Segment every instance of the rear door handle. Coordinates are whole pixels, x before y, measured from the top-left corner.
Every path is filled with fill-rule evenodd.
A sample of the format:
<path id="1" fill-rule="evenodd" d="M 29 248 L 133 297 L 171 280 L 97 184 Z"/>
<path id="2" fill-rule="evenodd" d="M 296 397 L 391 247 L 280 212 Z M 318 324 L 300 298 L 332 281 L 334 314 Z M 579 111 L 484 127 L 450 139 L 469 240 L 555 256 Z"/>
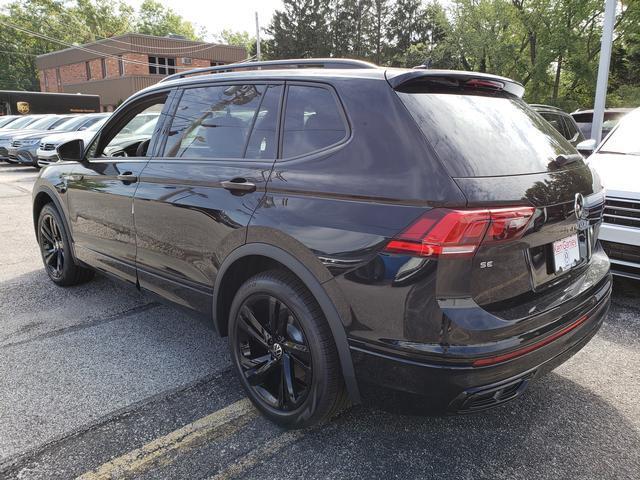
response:
<path id="1" fill-rule="evenodd" d="M 129 183 L 134 183 L 138 181 L 138 176 L 133 174 L 132 172 L 124 172 L 124 173 L 117 175 L 117 179 L 124 182 Z"/>
<path id="2" fill-rule="evenodd" d="M 249 182 L 243 178 L 234 178 L 234 179 L 226 181 L 221 182 L 222 187 L 226 189 L 231 191 L 254 192 L 256 189 L 256 184 Z"/>

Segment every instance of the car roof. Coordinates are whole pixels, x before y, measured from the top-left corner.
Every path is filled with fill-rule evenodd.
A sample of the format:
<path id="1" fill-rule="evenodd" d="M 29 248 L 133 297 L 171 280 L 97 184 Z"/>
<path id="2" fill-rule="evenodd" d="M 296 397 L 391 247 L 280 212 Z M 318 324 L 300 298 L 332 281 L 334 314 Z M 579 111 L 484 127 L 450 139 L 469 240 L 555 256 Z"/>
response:
<path id="1" fill-rule="evenodd" d="M 449 70 L 434 70 L 417 67 L 413 69 L 380 67 L 373 64 L 357 60 L 341 59 L 294 59 L 288 60 L 265 62 L 230 64 L 207 68 L 196 69 L 172 75 L 138 93 L 143 94 L 155 91 L 160 91 L 173 87 L 213 82 L 218 83 L 244 81 L 282 81 L 286 80 L 315 81 L 327 81 L 339 79 L 354 79 L 386 81 L 395 89 L 403 83 L 426 77 L 454 77 L 461 80 L 480 79 L 499 81 L 505 83 L 505 90 L 521 97 L 525 88 L 519 83 L 507 78 L 484 73 Z"/>

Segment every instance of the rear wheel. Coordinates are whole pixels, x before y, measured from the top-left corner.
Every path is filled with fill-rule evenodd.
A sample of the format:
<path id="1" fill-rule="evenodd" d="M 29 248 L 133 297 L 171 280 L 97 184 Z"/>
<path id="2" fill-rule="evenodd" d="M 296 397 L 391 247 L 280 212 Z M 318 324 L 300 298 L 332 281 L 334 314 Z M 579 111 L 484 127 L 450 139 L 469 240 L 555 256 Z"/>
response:
<path id="1" fill-rule="evenodd" d="M 38 223 L 38 240 L 45 269 L 50 279 L 55 283 L 62 286 L 69 286 L 85 282 L 93 277 L 94 271 L 76 265 L 72 257 L 69 240 L 58 212 L 50 202 L 43 207 L 40 213 Z"/>
<path id="2" fill-rule="evenodd" d="M 285 271 L 273 270 L 255 275 L 239 288 L 231 307 L 229 333 L 232 356 L 244 388 L 251 400 L 262 413 L 277 424 L 290 428 L 300 428 L 326 421 L 343 408 L 346 402 L 346 395 L 336 348 L 330 329 L 315 299 L 296 277 Z"/>

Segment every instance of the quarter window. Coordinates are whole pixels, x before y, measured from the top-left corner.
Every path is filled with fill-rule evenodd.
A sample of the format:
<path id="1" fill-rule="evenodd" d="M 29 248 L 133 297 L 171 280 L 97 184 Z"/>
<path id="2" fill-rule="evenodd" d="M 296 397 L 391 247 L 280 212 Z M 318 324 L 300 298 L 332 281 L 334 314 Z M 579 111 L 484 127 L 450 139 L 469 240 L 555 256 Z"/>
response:
<path id="1" fill-rule="evenodd" d="M 166 157 L 195 158 L 243 158 L 250 129 L 254 124 L 259 125 L 261 132 L 252 137 L 252 152 L 259 158 L 267 158 L 275 149 L 275 129 L 268 126 L 271 118 L 266 109 L 273 110 L 271 98 L 275 91 L 270 94 L 263 111 L 260 107 L 266 92 L 272 90 L 263 85 L 229 85 L 221 86 L 190 88 L 185 90 L 177 108 L 169 133 L 164 155 Z M 274 130 L 273 137 L 268 131 Z"/>
<path id="2" fill-rule="evenodd" d="M 298 156 L 322 149 L 337 143 L 347 135 L 347 129 L 336 100 L 329 90 L 319 87 L 293 85 L 288 88 L 284 128 L 283 147 L 283 157 L 290 157 Z"/>

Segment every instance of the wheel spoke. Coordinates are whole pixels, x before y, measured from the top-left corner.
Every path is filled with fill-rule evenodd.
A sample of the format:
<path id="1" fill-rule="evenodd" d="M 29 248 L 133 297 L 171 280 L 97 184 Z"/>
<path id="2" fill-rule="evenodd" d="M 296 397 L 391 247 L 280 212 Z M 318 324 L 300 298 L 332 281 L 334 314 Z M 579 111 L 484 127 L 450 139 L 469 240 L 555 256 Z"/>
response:
<path id="1" fill-rule="evenodd" d="M 63 264 L 62 252 L 58 250 L 57 254 L 56 271 L 61 272 L 63 267 L 62 268 Z"/>
<path id="2" fill-rule="evenodd" d="M 250 368 L 244 372 L 245 377 L 251 386 L 256 386 L 262 384 L 265 382 L 266 377 L 279 362 L 279 360 L 271 359 L 259 367 Z"/>
<path id="3" fill-rule="evenodd" d="M 51 260 L 54 258 L 55 254 L 55 250 L 51 250 L 50 252 L 45 255 L 45 262 L 49 265 L 51 265 Z"/>
<path id="4" fill-rule="evenodd" d="M 254 358 L 250 358 L 244 355 L 240 355 L 240 361 L 243 367 L 249 369 L 258 367 L 263 365 L 271 359 L 271 354 L 265 354 Z"/>
<path id="5" fill-rule="evenodd" d="M 47 230 L 45 227 L 44 222 L 41 228 L 41 232 L 44 238 L 51 244 L 55 243 L 51 235 Z"/>
<path id="6" fill-rule="evenodd" d="M 293 376 L 292 363 L 289 354 L 284 353 L 282 359 L 282 374 L 284 386 L 283 385 L 284 401 L 284 405 L 291 405 L 296 403 L 296 397 L 294 389 L 293 380 Z"/>
<path id="7" fill-rule="evenodd" d="M 266 348 L 268 349 L 271 336 L 264 328 L 256 318 L 253 313 L 248 307 L 244 306 L 240 311 L 240 316 L 241 320 L 240 325 L 244 327 L 243 329 Z"/>
<path id="8" fill-rule="evenodd" d="M 269 324 L 272 334 L 280 334 L 281 327 L 280 322 L 281 302 L 274 297 L 269 297 Z"/>

